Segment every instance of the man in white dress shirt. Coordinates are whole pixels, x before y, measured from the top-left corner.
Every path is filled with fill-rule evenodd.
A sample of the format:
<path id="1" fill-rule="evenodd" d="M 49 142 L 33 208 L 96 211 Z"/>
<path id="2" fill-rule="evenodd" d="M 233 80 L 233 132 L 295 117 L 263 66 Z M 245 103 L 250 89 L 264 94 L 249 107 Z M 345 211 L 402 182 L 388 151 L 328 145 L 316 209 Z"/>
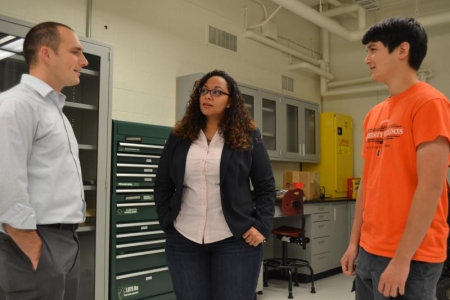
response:
<path id="1" fill-rule="evenodd" d="M 80 81 L 80 70 L 88 64 L 78 37 L 68 26 L 58 23 L 46 22 L 37 25 L 30 30 L 24 41 L 24 56 L 29 68 L 29 74 L 24 74 L 19 84 L 0 95 L 0 288 L 6 292 L 7 299 L 77 300 L 79 277 L 79 244 L 76 232 L 79 223 L 85 220 L 85 203 L 80 164 L 78 154 L 78 145 L 70 123 L 62 112 L 66 97 L 60 93 L 64 87 L 77 85 Z"/>

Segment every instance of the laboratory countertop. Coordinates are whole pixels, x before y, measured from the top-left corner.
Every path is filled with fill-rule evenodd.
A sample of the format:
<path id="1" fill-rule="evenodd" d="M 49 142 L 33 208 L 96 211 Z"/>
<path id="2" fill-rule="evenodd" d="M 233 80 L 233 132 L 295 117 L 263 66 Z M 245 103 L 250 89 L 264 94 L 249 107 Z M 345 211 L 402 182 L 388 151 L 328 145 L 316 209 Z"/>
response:
<path id="1" fill-rule="evenodd" d="M 354 202 L 355 200 L 356 199 L 342 198 L 326 198 L 324 199 L 306 200 L 304 202 L 305 205 L 308 204 L 328 203 L 347 202 Z M 282 198 L 282 196 L 278 196 L 276 199 L 277 202 L 281 202 Z"/>

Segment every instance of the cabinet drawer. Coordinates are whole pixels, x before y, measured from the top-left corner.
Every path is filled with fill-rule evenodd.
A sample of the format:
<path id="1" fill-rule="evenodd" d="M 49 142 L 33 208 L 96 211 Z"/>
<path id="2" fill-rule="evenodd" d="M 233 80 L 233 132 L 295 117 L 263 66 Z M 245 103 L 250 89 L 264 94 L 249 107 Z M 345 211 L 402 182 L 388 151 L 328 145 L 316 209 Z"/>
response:
<path id="1" fill-rule="evenodd" d="M 143 194 L 136 194 L 128 192 L 128 190 L 124 189 L 119 189 L 120 193 L 121 194 L 113 194 L 112 196 L 112 200 L 116 202 L 129 202 L 150 201 L 154 201 L 154 195 L 149 193 L 153 193 L 153 189 L 147 189 L 147 191 L 142 193 Z"/>
<path id="2" fill-rule="evenodd" d="M 166 261 L 165 250 L 163 247 L 158 249 L 150 250 L 146 251 L 132 252 L 121 254 L 116 255 L 116 271 L 118 274 L 123 273 L 136 271 L 166 266 Z"/>
<path id="3" fill-rule="evenodd" d="M 331 209 L 331 205 L 322 204 L 316 205 L 318 204 L 309 204 L 305 205 L 305 213 L 307 208 L 308 210 L 308 212 L 312 214 L 323 213 L 331 213 L 332 207 Z"/>
<path id="4" fill-rule="evenodd" d="M 126 222 L 145 221 L 158 220 L 156 211 L 156 207 L 154 202 L 142 202 L 140 203 L 118 203 L 116 206 L 116 219 L 117 223 Z"/>
<path id="5" fill-rule="evenodd" d="M 119 173 L 137 173 L 152 174 L 156 174 L 158 166 L 157 164 L 143 164 L 123 163 L 117 163 L 116 166 L 116 172 Z"/>
<path id="6" fill-rule="evenodd" d="M 331 250 L 330 241 L 330 237 L 326 236 L 327 237 L 316 238 L 311 241 L 312 253 L 314 255 L 322 253 L 330 252 Z"/>
<path id="7" fill-rule="evenodd" d="M 116 182 L 116 187 L 120 189 L 121 188 L 130 188 L 153 187 L 154 185 L 154 180 L 156 176 L 156 174 L 149 174 L 129 173 L 117 173 Z"/>
<path id="8" fill-rule="evenodd" d="M 160 159 L 160 155 L 141 154 L 121 153 L 117 153 L 117 162 L 120 163 L 124 163 L 145 164 L 150 164 L 148 163 L 154 164 L 158 164 Z"/>
<path id="9" fill-rule="evenodd" d="M 331 233 L 331 222 L 327 221 L 323 221 L 325 222 L 315 222 L 311 224 L 311 236 L 312 238 L 316 238 L 320 237 L 329 236 Z"/>
<path id="10" fill-rule="evenodd" d="M 121 153 L 142 154 L 159 155 L 161 154 L 164 147 L 163 145 L 142 144 L 132 143 L 122 142 L 118 142 L 117 153 Z"/>
<path id="11" fill-rule="evenodd" d="M 313 269 L 315 273 L 317 273 L 323 270 L 329 269 L 330 261 L 331 257 L 330 256 L 330 252 L 326 252 L 328 253 L 323 253 L 314 255 L 312 256 L 312 260 L 311 264 Z"/>
<path id="12" fill-rule="evenodd" d="M 165 234 L 163 230 L 142 230 L 144 231 L 137 232 L 133 232 L 116 234 L 116 242 L 117 244 L 122 243 L 129 243 L 134 242 L 145 241 L 156 240 L 165 239 Z"/>
<path id="13" fill-rule="evenodd" d="M 164 268 L 151 269 L 143 271 L 130 273 L 116 276 L 116 295 L 119 295 L 119 299 L 135 300 L 171 292 L 173 290 L 169 272 L 167 267 L 162 267 Z"/>
<path id="14" fill-rule="evenodd" d="M 153 239 L 153 238 L 148 240 L 147 239 L 140 241 L 125 242 L 121 242 L 119 241 L 116 245 L 116 253 L 119 254 L 123 254 L 131 252 L 144 251 L 146 251 L 154 249 L 163 248 L 165 245 L 166 238 L 158 239 Z"/>
<path id="15" fill-rule="evenodd" d="M 317 214 L 312 214 L 312 222 L 327 221 L 329 221 L 331 217 L 329 216 L 332 214 L 328 213 L 319 213 Z"/>

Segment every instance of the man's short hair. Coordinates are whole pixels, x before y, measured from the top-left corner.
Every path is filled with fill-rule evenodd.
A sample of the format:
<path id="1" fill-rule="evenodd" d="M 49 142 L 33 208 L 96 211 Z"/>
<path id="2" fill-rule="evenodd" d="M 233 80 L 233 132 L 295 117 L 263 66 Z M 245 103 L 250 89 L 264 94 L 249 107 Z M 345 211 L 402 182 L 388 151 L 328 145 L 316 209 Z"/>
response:
<path id="1" fill-rule="evenodd" d="M 23 51 L 25 60 L 29 68 L 37 63 L 37 53 L 39 49 L 43 46 L 49 47 L 56 53 L 57 53 L 61 38 L 57 27 L 64 27 L 74 31 L 66 25 L 60 23 L 54 22 L 44 22 L 34 26 L 26 35 L 23 47 Z"/>
<path id="2" fill-rule="evenodd" d="M 404 17 L 395 17 L 383 20 L 371 26 L 364 35 L 361 42 L 365 45 L 371 42 L 381 42 L 384 46 L 388 48 L 389 53 L 392 53 L 402 42 L 408 42 L 410 46 L 408 64 L 417 71 L 426 55 L 427 51 L 427 35 L 425 29 L 416 21 L 412 18 Z"/>

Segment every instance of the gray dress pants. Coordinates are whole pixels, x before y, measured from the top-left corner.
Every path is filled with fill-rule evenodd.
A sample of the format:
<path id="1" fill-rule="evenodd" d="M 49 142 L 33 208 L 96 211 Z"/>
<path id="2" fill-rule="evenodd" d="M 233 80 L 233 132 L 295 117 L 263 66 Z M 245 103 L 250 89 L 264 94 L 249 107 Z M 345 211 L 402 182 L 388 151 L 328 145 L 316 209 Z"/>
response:
<path id="1" fill-rule="evenodd" d="M 80 271 L 79 244 L 77 235 L 74 230 L 66 229 L 61 229 L 44 226 L 38 226 L 37 230 L 43 242 L 42 252 L 37 269 L 33 269 L 31 262 L 27 256 L 22 252 L 9 236 L 0 232 L 0 289 L 6 292 L 6 300 L 77 300 Z"/>

